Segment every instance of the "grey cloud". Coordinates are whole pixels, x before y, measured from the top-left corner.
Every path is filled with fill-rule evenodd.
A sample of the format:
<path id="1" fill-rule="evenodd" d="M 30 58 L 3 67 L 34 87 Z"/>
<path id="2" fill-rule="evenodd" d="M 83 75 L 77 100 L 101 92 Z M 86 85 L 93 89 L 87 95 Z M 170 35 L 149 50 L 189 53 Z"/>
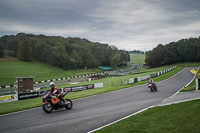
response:
<path id="1" fill-rule="evenodd" d="M 125 1 L 117 0 L 55 0 L 44 0 L 40 1 L 28 0 L 0 0 L 0 35 L 8 34 L 15 34 L 19 32 L 25 32 L 37 34 L 56 35 L 65 36 L 63 37 L 72 36 L 86 38 L 92 41 L 96 41 L 116 45 L 119 49 L 135 50 L 133 49 L 145 50 L 149 50 L 156 46 L 160 43 L 164 44 L 184 38 L 199 36 L 200 30 L 199 24 L 200 24 L 200 0 L 139 0 L 123 0 Z"/>

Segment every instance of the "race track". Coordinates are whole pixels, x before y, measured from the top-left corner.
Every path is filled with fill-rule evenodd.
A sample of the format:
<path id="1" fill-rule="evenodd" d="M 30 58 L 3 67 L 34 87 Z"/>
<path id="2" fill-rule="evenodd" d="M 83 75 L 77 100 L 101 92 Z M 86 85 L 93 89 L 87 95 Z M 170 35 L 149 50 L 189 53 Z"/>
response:
<path id="1" fill-rule="evenodd" d="M 196 68 L 186 68 L 174 76 L 166 80 L 157 83 L 158 92 L 150 92 L 146 85 L 142 85 L 112 92 L 97 95 L 89 97 L 76 100 L 73 100 L 74 106 L 72 110 L 60 110 L 47 114 L 40 108 L 30 110 L 11 114 L 5 115 L 0 116 L 0 132 L 5 133 L 52 133 L 84 133 L 95 129 L 112 122 L 129 115 L 140 110 L 150 106 L 158 104 L 165 99 L 169 97 L 175 93 L 185 85 L 190 82 L 194 78 L 194 74 L 189 71 L 192 69 L 198 69 Z"/>

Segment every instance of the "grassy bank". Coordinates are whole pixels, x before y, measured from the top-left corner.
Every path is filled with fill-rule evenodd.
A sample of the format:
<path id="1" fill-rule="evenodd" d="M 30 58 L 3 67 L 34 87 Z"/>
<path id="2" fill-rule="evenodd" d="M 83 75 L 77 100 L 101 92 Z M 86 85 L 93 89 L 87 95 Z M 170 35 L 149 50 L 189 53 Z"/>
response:
<path id="1" fill-rule="evenodd" d="M 0 60 L 0 86 L 9 85 L 15 84 L 14 83 L 16 79 L 15 78 L 15 77 L 26 76 L 34 76 L 34 82 L 39 81 L 54 79 L 70 77 L 72 76 L 79 75 L 88 74 L 90 73 L 103 72 L 99 69 L 86 69 L 88 70 L 81 69 L 77 69 L 63 70 L 59 68 L 54 67 L 49 65 L 37 62 L 26 62 L 18 60 L 12 58 L 12 61 L 11 59 L 5 60 Z"/>
<path id="2" fill-rule="evenodd" d="M 145 64 L 145 54 L 130 54 L 130 61 L 131 63 L 140 64 Z"/>
<path id="3" fill-rule="evenodd" d="M 95 132 L 96 133 L 106 133 L 104 132 L 114 133 L 118 132 L 123 133 L 139 133 L 137 132 L 144 133 L 191 133 L 195 133 L 199 132 L 200 128 L 200 124 L 199 120 L 200 116 L 199 107 L 200 109 L 200 103 L 199 105 L 200 100 L 195 100 L 193 101 L 170 105 L 169 106 L 157 107 L 149 109 L 148 110 L 121 121 L 107 127 Z"/>

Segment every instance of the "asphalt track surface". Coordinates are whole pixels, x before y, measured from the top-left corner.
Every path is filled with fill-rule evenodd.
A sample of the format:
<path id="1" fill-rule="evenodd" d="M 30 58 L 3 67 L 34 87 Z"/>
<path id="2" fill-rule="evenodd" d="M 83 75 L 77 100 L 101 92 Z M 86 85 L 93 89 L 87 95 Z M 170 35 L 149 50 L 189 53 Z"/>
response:
<path id="1" fill-rule="evenodd" d="M 160 102 L 169 97 L 175 93 L 185 85 L 190 82 L 194 78 L 194 74 L 189 71 L 192 69 L 198 69 L 195 67 L 193 68 L 186 68 L 174 76 L 166 80 L 157 83 L 158 92 L 150 92 L 146 85 L 142 85 L 138 86 L 111 92 L 97 95 L 75 100 L 73 100 L 74 108 L 70 110 L 61 109 L 63 110 L 53 111 L 52 113 L 48 114 L 43 111 L 42 108 L 38 108 L 21 112 L 5 115 L 0 115 L 0 132 L 3 133 L 52 133 L 85 133 L 110 123 L 134 113 L 147 107 L 159 104 Z"/>

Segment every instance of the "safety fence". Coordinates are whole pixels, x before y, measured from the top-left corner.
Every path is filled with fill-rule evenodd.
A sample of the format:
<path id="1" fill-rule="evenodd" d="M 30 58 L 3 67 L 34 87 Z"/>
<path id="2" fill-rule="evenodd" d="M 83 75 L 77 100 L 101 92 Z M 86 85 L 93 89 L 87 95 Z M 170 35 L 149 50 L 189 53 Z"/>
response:
<path id="1" fill-rule="evenodd" d="M 170 68 L 169 68 L 156 73 L 155 73 L 141 77 L 135 78 L 128 78 L 130 79 L 124 78 L 124 79 L 112 82 L 111 81 L 111 86 L 120 86 L 129 84 L 133 84 L 137 82 L 143 81 L 144 80 L 148 80 L 146 79 L 150 77 L 151 78 L 159 76 L 168 72 L 175 69 L 177 66 L 175 66 Z"/>
<path id="2" fill-rule="evenodd" d="M 28 99 L 33 98 L 44 96 L 44 92 L 46 91 L 37 91 L 39 92 L 34 92 L 19 94 L 14 94 L 10 95 L 0 96 L 0 103 L 9 102 L 15 101 Z M 90 89 L 96 88 L 100 88 L 103 87 L 103 83 L 95 83 L 97 84 L 82 85 L 80 86 L 66 87 L 59 89 L 63 92 L 62 93 L 67 91 L 68 92 L 73 92 L 85 90 Z"/>

